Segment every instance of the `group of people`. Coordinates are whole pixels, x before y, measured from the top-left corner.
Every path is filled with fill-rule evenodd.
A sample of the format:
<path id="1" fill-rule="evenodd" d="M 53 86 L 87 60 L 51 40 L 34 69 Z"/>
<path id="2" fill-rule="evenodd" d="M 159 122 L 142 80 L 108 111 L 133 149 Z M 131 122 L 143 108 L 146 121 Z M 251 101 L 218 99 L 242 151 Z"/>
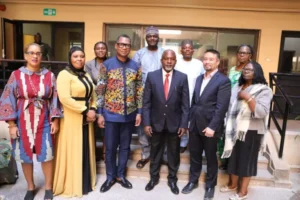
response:
<path id="1" fill-rule="evenodd" d="M 182 58 L 177 58 L 174 50 L 158 48 L 159 30 L 152 26 L 146 29 L 146 41 L 148 46 L 137 51 L 132 60 L 128 57 L 131 50 L 131 38 L 124 34 L 118 37 L 115 44 L 117 55 L 107 59 L 107 45 L 103 42 L 96 43 L 94 47 L 96 58 L 86 63 L 84 51 L 78 47 L 72 47 L 69 52 L 69 65 L 58 74 L 57 81 L 53 73 L 41 67 L 42 51 L 41 46 L 35 43 L 26 46 L 24 56 L 27 64 L 11 74 L 0 100 L 0 119 L 8 123 L 13 149 L 13 156 L 22 163 L 23 172 L 27 183 L 27 191 L 24 200 L 34 200 L 35 188 L 33 177 L 33 154 L 36 154 L 37 161 L 41 162 L 45 178 L 45 199 L 52 199 L 54 194 L 66 197 L 80 197 L 95 189 L 96 183 L 95 131 L 99 135 L 99 128 L 104 129 L 104 137 L 106 173 L 106 181 L 101 185 L 100 192 L 106 192 L 116 183 L 127 189 L 134 187 L 126 177 L 126 168 L 129 157 L 132 134 L 137 129 L 142 149 L 141 159 L 137 164 L 137 168 L 143 168 L 150 160 L 150 181 L 146 184 L 145 191 L 151 191 L 159 182 L 159 173 L 161 164 L 168 164 L 168 185 L 172 193 L 179 194 L 177 183 L 177 173 L 180 163 L 180 153 L 184 152 L 188 146 L 190 153 L 190 171 L 189 182 L 182 190 L 182 194 L 187 194 L 197 187 L 202 168 L 202 155 L 204 150 L 207 161 L 207 173 L 204 200 L 213 199 L 218 173 L 217 144 L 220 138 L 224 137 L 224 151 L 221 158 L 229 158 L 227 167 L 230 178 L 228 185 L 221 187 L 221 192 L 236 191 L 231 200 L 247 199 L 248 185 L 251 177 L 257 174 L 257 161 L 266 128 L 265 121 L 269 111 L 272 93 L 264 77 L 262 67 L 251 59 L 253 51 L 249 45 L 241 45 L 237 51 L 238 65 L 230 70 L 229 78 L 218 71 L 220 60 L 220 53 L 213 49 L 206 50 L 201 61 L 193 58 L 193 43 L 190 39 L 182 41 L 181 46 Z"/>

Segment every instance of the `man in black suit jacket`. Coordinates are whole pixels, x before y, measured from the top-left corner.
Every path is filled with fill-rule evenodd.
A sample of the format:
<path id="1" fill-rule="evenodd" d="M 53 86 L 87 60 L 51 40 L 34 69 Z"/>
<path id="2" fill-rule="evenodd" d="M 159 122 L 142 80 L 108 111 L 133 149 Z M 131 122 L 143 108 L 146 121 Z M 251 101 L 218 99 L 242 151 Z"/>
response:
<path id="1" fill-rule="evenodd" d="M 206 71 L 205 74 L 201 75 L 197 78 L 190 111 L 190 125 L 189 129 L 190 135 L 189 145 L 190 151 L 190 172 L 189 183 L 183 188 L 182 193 L 186 194 L 191 192 L 197 186 L 202 167 L 202 157 L 203 151 L 204 149 L 207 161 L 206 190 L 204 197 L 205 200 L 213 199 L 214 193 L 214 188 L 217 183 L 218 169 L 218 163 L 216 154 L 217 150 L 217 144 L 218 138 L 222 136 L 225 116 L 228 109 L 231 93 L 231 89 L 230 80 L 224 75 L 218 72 L 218 66 L 220 62 L 220 55 L 218 51 L 212 49 L 206 51 L 204 54 L 203 61 L 204 67 Z"/>
<path id="2" fill-rule="evenodd" d="M 160 166 L 163 155 L 165 140 L 167 141 L 167 148 L 168 168 L 169 172 L 168 179 L 168 185 L 174 194 L 178 194 L 179 190 L 177 186 L 177 173 L 180 162 L 180 137 L 184 135 L 188 127 L 189 99 L 189 93 L 187 76 L 179 71 L 174 70 L 176 63 L 176 53 L 172 50 L 165 50 L 161 59 L 162 65 L 162 69 L 151 72 L 148 74 L 145 86 L 143 100 L 143 120 L 145 133 L 151 137 L 150 168 L 151 181 L 146 186 L 145 191 L 151 191 L 159 181 L 159 176 Z"/>

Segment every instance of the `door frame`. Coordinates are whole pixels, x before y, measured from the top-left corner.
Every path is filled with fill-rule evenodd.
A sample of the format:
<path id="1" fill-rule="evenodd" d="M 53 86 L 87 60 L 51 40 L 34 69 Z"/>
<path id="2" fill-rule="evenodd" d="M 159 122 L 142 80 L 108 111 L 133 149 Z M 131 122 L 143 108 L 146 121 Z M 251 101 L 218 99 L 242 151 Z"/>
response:
<path id="1" fill-rule="evenodd" d="M 285 42 L 285 38 L 289 37 L 300 38 L 300 31 L 282 31 L 280 46 L 279 59 L 277 71 L 278 73 L 282 73 L 279 71 L 281 67 L 281 63 L 283 62 L 283 55 Z"/>

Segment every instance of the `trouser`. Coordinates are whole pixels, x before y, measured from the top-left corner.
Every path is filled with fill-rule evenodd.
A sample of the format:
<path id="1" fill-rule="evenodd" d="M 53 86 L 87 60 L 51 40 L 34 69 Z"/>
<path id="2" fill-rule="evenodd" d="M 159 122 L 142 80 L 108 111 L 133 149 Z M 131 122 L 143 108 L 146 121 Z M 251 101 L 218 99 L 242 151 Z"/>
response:
<path id="1" fill-rule="evenodd" d="M 130 122 L 109 122 L 105 121 L 105 134 L 106 156 L 106 170 L 107 180 L 112 180 L 118 177 L 125 177 L 125 171 L 129 157 L 130 151 L 130 145 L 135 123 L 134 121 Z M 116 164 L 116 156 L 118 147 L 119 147 L 118 166 Z"/>
<path id="2" fill-rule="evenodd" d="M 138 128 L 137 126 L 137 130 L 139 137 L 139 141 L 141 145 L 142 149 L 141 156 L 142 159 L 146 159 L 150 158 L 151 144 L 151 138 L 145 133 L 142 125 L 141 124 Z M 163 160 L 166 161 L 167 161 L 167 148 L 166 144 L 164 149 Z"/>
<path id="3" fill-rule="evenodd" d="M 194 132 L 190 133 L 189 143 L 190 157 L 190 174 L 189 181 L 193 183 L 198 183 L 202 168 L 202 155 L 204 150 L 207 161 L 207 167 L 206 184 L 206 188 L 212 188 L 216 186 L 217 182 L 218 170 L 217 151 L 217 146 L 218 138 L 212 137 L 212 138 L 200 135 L 199 133 L 192 133 Z"/>
<path id="4" fill-rule="evenodd" d="M 163 132 L 153 132 L 151 139 L 151 152 L 150 156 L 151 160 L 150 165 L 150 173 L 151 179 L 155 181 L 159 179 L 159 175 L 161 163 L 163 156 L 165 144 L 167 145 L 168 170 L 169 171 L 168 180 L 170 182 L 177 182 L 177 173 L 180 163 L 180 138 L 179 138 L 177 133 L 171 133 L 166 130 L 161 131 Z"/>

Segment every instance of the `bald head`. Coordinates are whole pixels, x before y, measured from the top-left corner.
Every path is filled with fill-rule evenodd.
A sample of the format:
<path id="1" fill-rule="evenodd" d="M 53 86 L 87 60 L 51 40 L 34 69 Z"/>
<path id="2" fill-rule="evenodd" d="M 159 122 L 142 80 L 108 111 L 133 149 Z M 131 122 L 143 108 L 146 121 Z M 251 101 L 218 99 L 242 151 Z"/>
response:
<path id="1" fill-rule="evenodd" d="M 175 66 L 177 61 L 176 59 L 176 55 L 174 51 L 170 49 L 166 50 L 165 50 L 162 55 L 161 61 L 163 69 L 168 73 L 172 71 L 173 70 Z"/>

